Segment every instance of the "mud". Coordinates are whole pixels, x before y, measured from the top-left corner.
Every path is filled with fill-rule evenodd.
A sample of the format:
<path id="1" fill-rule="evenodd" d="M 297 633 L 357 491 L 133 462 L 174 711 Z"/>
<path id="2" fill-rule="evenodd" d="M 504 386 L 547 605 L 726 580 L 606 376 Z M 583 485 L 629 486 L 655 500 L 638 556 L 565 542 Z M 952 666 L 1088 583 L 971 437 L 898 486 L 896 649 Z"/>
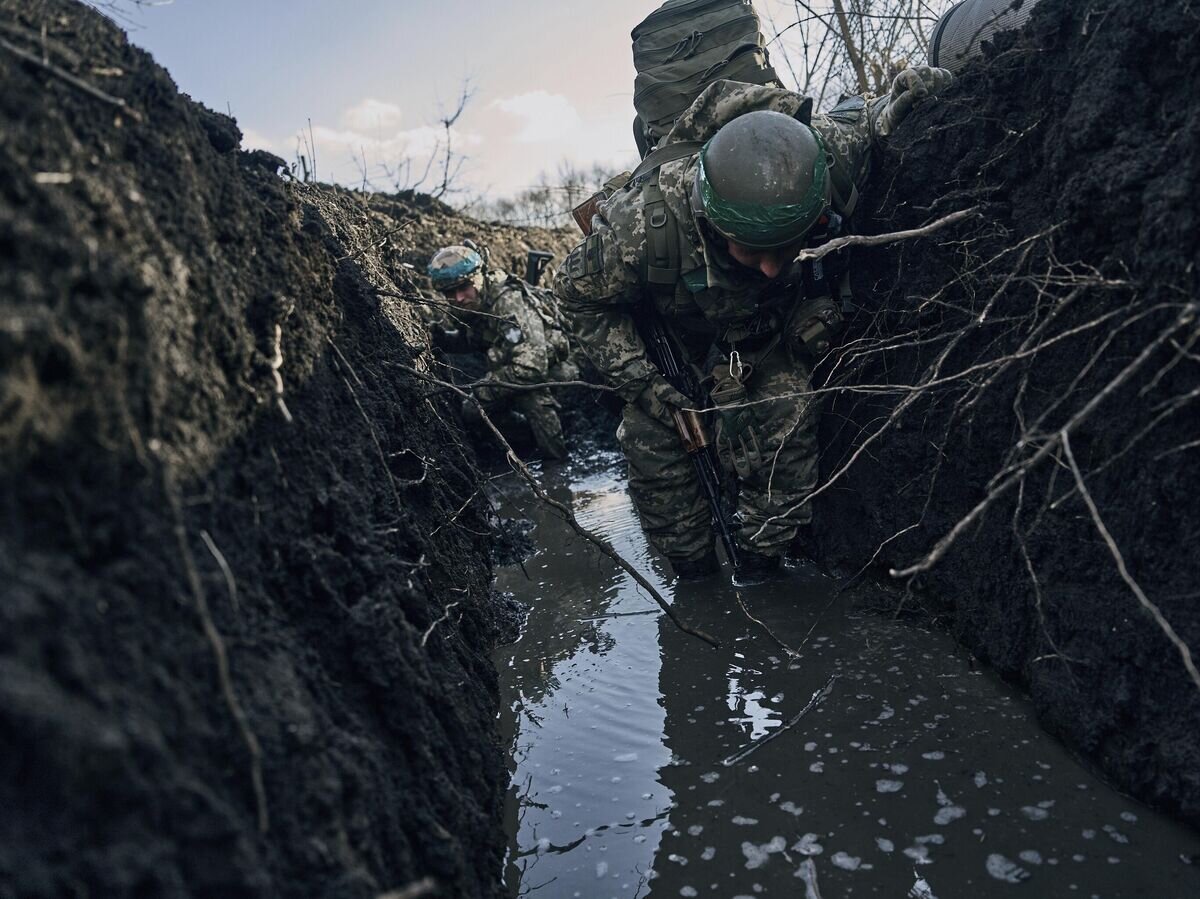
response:
<path id="1" fill-rule="evenodd" d="M 949 621 L 964 645 L 1028 691 L 1043 723 L 1124 790 L 1200 824 L 1200 693 L 1178 651 L 1123 579 L 1079 491 L 1059 436 L 1064 428 L 1090 496 L 1133 578 L 1183 642 L 1200 647 L 1195 571 L 1188 549 L 1200 529 L 1197 385 L 1196 339 L 1200 117 L 1189 93 L 1199 77 L 1200 41 L 1195 8 L 1174 2 L 1100 5 L 1044 0 L 1025 33 L 994 48 L 991 61 L 968 70 L 943 97 L 912 115 L 881 160 L 871 188 L 870 231 L 913 227 L 958 208 L 981 207 L 976 223 L 929 239 L 855 253 L 857 313 L 843 351 L 824 365 L 825 386 L 837 388 L 823 423 L 824 476 L 833 482 L 817 505 L 824 552 L 846 571 L 902 569 L 919 561 L 992 490 L 995 501 L 966 529 L 938 565 L 899 582 L 914 592 L 907 598 Z M 859 459 L 844 475 L 833 476 L 860 450 Z"/>
<path id="2" fill-rule="evenodd" d="M 397 365 L 430 366 L 425 333 L 407 300 L 420 285 L 423 264 L 436 245 L 469 236 L 488 241 L 499 259 L 564 238 L 478 225 L 425 198 L 380 198 L 282 180 L 272 156 L 239 152 L 236 123 L 181 96 L 167 74 L 101 16 L 73 2 L 0 2 L 2 37 L 35 59 L 0 50 L 0 684 L 0 896 L 373 896 L 430 878 L 444 896 L 494 896 L 501 853 L 502 758 L 492 739 L 497 679 L 485 652 L 513 627 L 511 608 L 491 597 L 489 547 L 493 516 L 479 493 L 480 475 L 443 396 L 430 396 Z M 109 99 L 81 90 L 57 72 L 85 79 Z"/>

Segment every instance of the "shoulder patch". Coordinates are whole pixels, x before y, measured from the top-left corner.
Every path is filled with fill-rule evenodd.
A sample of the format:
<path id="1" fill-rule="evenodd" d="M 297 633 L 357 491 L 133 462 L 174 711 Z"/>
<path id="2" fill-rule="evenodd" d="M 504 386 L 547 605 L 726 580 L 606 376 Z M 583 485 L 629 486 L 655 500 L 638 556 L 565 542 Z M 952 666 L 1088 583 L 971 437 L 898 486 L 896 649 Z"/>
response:
<path id="1" fill-rule="evenodd" d="M 564 262 L 563 267 L 569 279 L 575 280 L 602 272 L 604 263 L 602 237 L 598 233 L 589 236 L 572 250 Z"/>
<path id="2" fill-rule="evenodd" d="M 866 106 L 866 100 L 861 96 L 853 96 L 844 100 L 826 113 L 827 117 L 839 122 L 850 124 L 857 122 Z"/>

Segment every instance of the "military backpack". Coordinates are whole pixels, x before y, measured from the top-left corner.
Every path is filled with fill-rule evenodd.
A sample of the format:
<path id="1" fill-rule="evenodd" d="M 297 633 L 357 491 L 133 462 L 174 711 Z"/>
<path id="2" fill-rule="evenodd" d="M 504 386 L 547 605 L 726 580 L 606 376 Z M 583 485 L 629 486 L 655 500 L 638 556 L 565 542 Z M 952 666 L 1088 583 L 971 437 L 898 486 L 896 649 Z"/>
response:
<path id="1" fill-rule="evenodd" d="M 637 114 L 634 123 L 634 137 L 643 158 L 670 130 L 677 118 L 711 82 L 722 79 L 759 84 L 781 84 L 769 60 L 758 16 L 748 0 L 668 0 L 631 31 L 635 69 L 634 104 Z"/>

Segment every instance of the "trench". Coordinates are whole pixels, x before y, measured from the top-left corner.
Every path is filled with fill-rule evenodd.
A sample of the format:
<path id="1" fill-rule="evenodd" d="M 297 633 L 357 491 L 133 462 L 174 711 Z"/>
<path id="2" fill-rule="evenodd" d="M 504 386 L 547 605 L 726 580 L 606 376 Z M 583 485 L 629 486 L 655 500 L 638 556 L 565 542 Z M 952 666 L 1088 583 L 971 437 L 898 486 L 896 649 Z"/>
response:
<path id="1" fill-rule="evenodd" d="M 514 484 L 501 490 L 502 514 L 532 519 L 538 551 L 522 563 L 499 569 L 495 587 L 530 607 L 520 640 L 493 653 L 501 680 L 500 730 L 512 776 L 505 811 L 507 895 L 564 897 L 791 896 L 991 897 L 1002 896 L 1178 897 L 1200 895 L 1199 845 L 1194 832 L 1108 787 L 1037 726 L 1031 706 L 1017 691 L 978 665 L 943 631 L 873 610 L 884 587 L 868 583 L 847 586 L 810 567 L 793 568 L 772 584 L 736 591 L 723 576 L 678 591 L 639 529 L 618 457 L 607 453 L 588 463 L 545 468 L 547 488 L 652 580 L 685 618 L 722 641 L 716 651 L 677 630 L 626 575 Z M 791 658 L 738 607 L 738 593 L 749 611 L 797 654 Z"/>

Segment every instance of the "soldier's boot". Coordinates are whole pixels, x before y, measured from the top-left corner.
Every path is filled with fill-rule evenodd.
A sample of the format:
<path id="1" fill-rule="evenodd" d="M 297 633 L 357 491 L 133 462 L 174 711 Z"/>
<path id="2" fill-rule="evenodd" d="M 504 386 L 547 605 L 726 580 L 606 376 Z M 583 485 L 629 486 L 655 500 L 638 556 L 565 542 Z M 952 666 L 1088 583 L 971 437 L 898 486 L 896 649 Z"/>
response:
<path id="1" fill-rule="evenodd" d="M 536 443 L 545 457 L 556 460 L 562 460 L 567 458 L 568 452 L 558 416 L 552 413 L 548 415 L 541 414 L 532 415 L 526 414 Z"/>
<path id="2" fill-rule="evenodd" d="M 754 586 L 764 583 L 777 575 L 780 570 L 783 557 L 768 555 L 751 550 L 738 548 L 739 564 L 733 576 L 733 582 L 735 586 L 743 587 Z"/>
<path id="3" fill-rule="evenodd" d="M 799 526 L 789 544 L 784 557 L 784 563 L 789 567 L 801 567 L 807 565 L 818 564 L 819 554 L 819 543 L 811 524 Z"/>
<path id="4" fill-rule="evenodd" d="M 697 559 L 692 560 L 682 559 L 671 559 L 670 564 L 678 580 L 682 582 L 702 580 L 715 574 L 720 570 L 719 562 L 715 550 L 709 549 L 704 555 Z"/>

